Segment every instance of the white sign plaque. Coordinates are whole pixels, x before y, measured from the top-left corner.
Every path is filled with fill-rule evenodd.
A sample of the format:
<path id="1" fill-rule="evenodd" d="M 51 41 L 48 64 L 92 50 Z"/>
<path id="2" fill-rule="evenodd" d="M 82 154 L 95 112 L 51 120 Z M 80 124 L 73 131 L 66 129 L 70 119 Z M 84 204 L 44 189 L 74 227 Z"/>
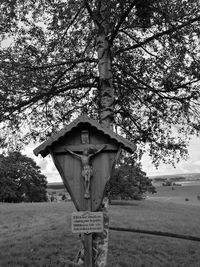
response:
<path id="1" fill-rule="evenodd" d="M 103 213 L 101 212 L 92 212 L 86 211 L 84 212 L 73 212 L 72 215 L 72 233 L 88 233 L 103 232 Z"/>

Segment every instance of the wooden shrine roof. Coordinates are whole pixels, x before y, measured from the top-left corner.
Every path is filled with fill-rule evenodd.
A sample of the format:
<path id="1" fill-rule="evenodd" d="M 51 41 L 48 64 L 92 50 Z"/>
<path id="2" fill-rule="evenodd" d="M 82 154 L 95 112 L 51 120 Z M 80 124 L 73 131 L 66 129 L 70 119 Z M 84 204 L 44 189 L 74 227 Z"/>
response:
<path id="1" fill-rule="evenodd" d="M 76 119 L 72 122 L 66 126 L 57 133 L 53 135 L 44 142 L 34 149 L 34 153 L 37 157 L 39 153 L 40 154 L 44 157 L 46 157 L 49 153 L 48 147 L 49 149 L 50 147 L 61 139 L 68 133 L 73 129 L 78 127 L 81 124 L 88 124 L 95 128 L 99 131 L 108 136 L 112 139 L 119 143 L 122 147 L 122 148 L 130 153 L 133 153 L 136 149 L 136 145 L 132 143 L 131 142 L 115 133 L 110 129 L 101 125 L 100 123 L 93 119 L 92 119 L 85 115 L 81 115 Z"/>

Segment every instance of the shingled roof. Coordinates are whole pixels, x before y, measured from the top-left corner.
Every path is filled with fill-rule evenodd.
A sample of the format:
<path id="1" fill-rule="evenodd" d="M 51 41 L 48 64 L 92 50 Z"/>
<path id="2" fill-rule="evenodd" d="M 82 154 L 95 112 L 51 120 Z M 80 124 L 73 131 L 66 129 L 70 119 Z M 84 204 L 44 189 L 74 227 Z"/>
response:
<path id="1" fill-rule="evenodd" d="M 78 127 L 81 124 L 88 124 L 94 127 L 99 131 L 100 131 L 104 134 L 109 136 L 112 139 L 118 142 L 122 147 L 124 149 L 130 153 L 133 153 L 136 149 L 136 145 L 132 143 L 131 142 L 115 133 L 111 130 L 110 129 L 103 126 L 95 120 L 90 118 L 89 117 L 85 115 L 81 115 L 76 119 L 68 125 L 62 129 L 60 131 L 49 138 L 44 142 L 34 149 L 34 153 L 37 157 L 39 153 L 40 154 L 44 157 L 46 157 L 49 153 L 48 147 L 49 148 L 56 142 L 57 142 L 73 129 Z"/>

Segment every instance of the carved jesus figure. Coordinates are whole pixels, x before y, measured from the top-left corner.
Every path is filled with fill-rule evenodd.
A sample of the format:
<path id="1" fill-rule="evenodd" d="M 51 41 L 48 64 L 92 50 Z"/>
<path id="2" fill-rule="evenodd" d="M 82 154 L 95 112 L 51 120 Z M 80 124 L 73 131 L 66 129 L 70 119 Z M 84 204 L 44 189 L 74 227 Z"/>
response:
<path id="1" fill-rule="evenodd" d="M 106 146 L 106 145 L 104 146 L 95 152 L 93 153 L 89 153 L 89 151 L 91 150 L 87 149 L 84 150 L 82 155 L 75 153 L 72 151 L 66 148 L 65 150 L 69 152 L 72 155 L 76 157 L 81 160 L 82 168 L 82 172 L 81 174 L 84 180 L 85 190 L 84 198 L 88 199 L 90 198 L 90 194 L 89 189 L 90 191 L 90 185 L 91 179 L 93 175 L 93 171 L 91 163 L 91 159 L 103 150 Z"/>

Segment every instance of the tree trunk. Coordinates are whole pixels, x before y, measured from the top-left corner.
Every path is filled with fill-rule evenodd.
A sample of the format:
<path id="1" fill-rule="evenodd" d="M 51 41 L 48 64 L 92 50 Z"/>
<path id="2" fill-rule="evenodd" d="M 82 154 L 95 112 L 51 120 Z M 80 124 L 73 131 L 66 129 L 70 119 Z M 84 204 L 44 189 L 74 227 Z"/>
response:
<path id="1" fill-rule="evenodd" d="M 97 19 L 96 28 L 96 42 L 98 58 L 99 82 L 99 118 L 100 122 L 103 126 L 108 128 L 113 129 L 113 123 L 114 119 L 113 117 L 114 101 L 113 78 L 111 66 L 111 49 L 108 38 L 109 33 L 110 29 L 110 25 L 109 18 L 110 20 L 109 11 L 110 9 L 108 0 L 97 0 L 97 13 L 95 17 Z M 106 266 L 107 264 L 108 248 L 109 226 L 108 203 L 108 199 L 104 197 L 103 202 L 99 211 L 103 211 L 104 221 L 104 229 L 103 233 L 95 233 L 93 240 L 93 247 L 94 251 L 93 258 L 94 256 L 95 267 Z"/>
<path id="2" fill-rule="evenodd" d="M 113 82 L 113 78 L 111 66 L 111 50 L 110 45 L 108 39 L 109 30 L 110 26 L 109 19 L 109 12 L 108 1 L 103 0 L 105 1 L 101 1 L 100 9 L 97 12 L 97 18 L 98 22 L 96 26 L 97 35 L 96 40 L 98 59 L 99 79 L 99 107 L 100 123 L 104 126 L 112 129 L 113 125 L 113 109 L 114 97 Z"/>

